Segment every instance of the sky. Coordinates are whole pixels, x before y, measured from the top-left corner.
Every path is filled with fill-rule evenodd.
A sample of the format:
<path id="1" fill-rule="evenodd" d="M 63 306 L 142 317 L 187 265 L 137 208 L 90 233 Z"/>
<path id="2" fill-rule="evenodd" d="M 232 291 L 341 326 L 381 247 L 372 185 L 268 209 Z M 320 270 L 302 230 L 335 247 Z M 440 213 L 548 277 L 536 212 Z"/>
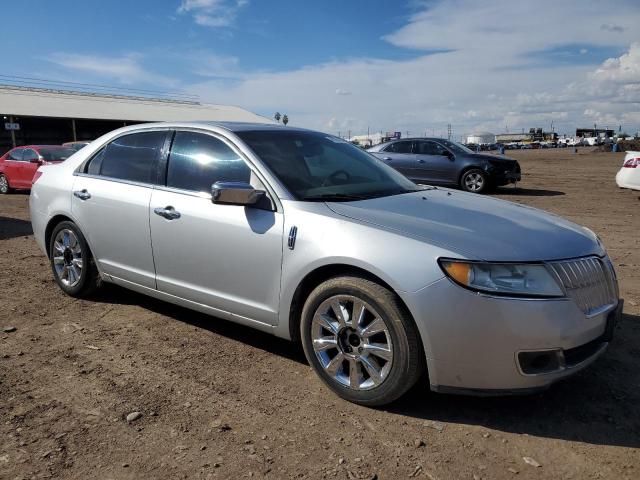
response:
<path id="1" fill-rule="evenodd" d="M 455 138 L 473 131 L 518 132 L 535 126 L 570 134 L 578 127 L 605 126 L 634 134 L 640 127 L 640 0 L 608 2 L 584 0 L 525 1 L 503 0 L 144 0 L 56 0 L 4 1 L 2 8 L 4 48 L 0 84 L 19 77 L 109 86 L 122 93 L 160 92 L 164 95 L 198 98 L 200 102 L 236 105 L 271 118 L 276 111 L 289 115 L 290 124 L 341 135 L 399 131 L 406 135 L 446 135 L 450 123 Z"/>

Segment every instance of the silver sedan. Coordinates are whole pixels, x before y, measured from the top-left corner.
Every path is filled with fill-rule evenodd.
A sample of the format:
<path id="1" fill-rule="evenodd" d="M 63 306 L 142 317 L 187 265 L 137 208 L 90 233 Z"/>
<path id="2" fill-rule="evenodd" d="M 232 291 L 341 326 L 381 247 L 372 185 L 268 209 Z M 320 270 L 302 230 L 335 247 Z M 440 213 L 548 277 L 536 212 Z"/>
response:
<path id="1" fill-rule="evenodd" d="M 338 138 L 318 132 L 266 124 L 161 123 L 126 127 L 101 137 L 59 165 L 39 168 L 29 202 L 36 241 L 50 260 L 53 274 L 62 291 L 72 296 L 86 296 L 104 281 L 212 315 L 212 322 L 226 319 L 302 343 L 309 363 L 325 383 L 341 397 L 365 405 L 382 405 L 397 399 L 422 378 L 436 391 L 487 394 L 526 392 L 542 389 L 588 365 L 606 349 L 621 309 L 615 273 L 602 244 L 592 231 L 556 216 L 516 204 L 443 188 L 419 187 L 376 158 Z"/>

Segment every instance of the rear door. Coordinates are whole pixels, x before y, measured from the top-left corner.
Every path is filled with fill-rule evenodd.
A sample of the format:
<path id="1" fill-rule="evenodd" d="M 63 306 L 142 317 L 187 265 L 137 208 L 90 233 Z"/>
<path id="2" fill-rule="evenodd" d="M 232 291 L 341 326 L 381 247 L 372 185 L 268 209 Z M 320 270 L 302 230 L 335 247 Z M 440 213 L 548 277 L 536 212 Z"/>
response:
<path id="1" fill-rule="evenodd" d="M 386 163 L 404 175 L 413 180 L 415 173 L 415 159 L 412 154 L 413 144 L 412 140 L 399 140 L 401 141 L 396 141 L 387 146 L 383 151 L 376 153 L 377 157 L 382 159 Z"/>
<path id="2" fill-rule="evenodd" d="M 77 176 L 74 182 L 72 202 L 72 211 L 83 233 L 87 238 L 93 253 L 103 272 L 118 279 L 155 289 L 155 271 L 152 252 L 149 222 L 149 206 L 153 189 L 157 181 L 158 159 L 166 153 L 168 130 L 152 130 L 122 135 L 115 139 L 94 155 Z"/>
<path id="3" fill-rule="evenodd" d="M 422 181 L 436 183 L 456 183 L 456 171 L 455 156 L 447 149 L 439 143 L 429 140 L 419 140 L 415 142 L 415 156 L 417 164 L 417 168 L 416 176 Z"/>
<path id="4" fill-rule="evenodd" d="M 258 189 L 265 190 L 264 185 L 257 174 L 236 149 L 223 138 L 209 133 L 189 131 L 176 131 L 166 171 L 166 187 L 158 187 L 153 191 L 150 209 L 150 224 L 158 290 L 230 313 L 269 324 L 277 324 L 283 241 L 283 212 L 246 206 L 214 204 L 211 200 L 211 185 L 218 181 L 248 182 Z M 171 217 L 162 214 L 166 211 L 172 212 Z"/>
<path id="5" fill-rule="evenodd" d="M 23 183 L 20 179 L 20 175 L 22 164 L 23 153 L 24 149 L 22 148 L 15 148 L 9 152 L 5 160 L 4 174 L 9 181 L 9 185 L 13 188 L 24 188 Z"/>

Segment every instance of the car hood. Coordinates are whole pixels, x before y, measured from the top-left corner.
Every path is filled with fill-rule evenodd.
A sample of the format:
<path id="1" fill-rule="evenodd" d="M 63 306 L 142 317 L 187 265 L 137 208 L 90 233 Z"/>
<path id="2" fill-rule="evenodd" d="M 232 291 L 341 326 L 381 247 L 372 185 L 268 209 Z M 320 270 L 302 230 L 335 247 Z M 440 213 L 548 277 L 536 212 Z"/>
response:
<path id="1" fill-rule="evenodd" d="M 328 203 L 329 208 L 339 215 L 401 233 L 453 251 L 472 259 L 502 261 L 534 261 L 564 259 L 594 254 L 603 255 L 604 251 L 594 234 L 588 229 L 555 215 L 530 207 L 479 195 L 438 188 L 413 193 L 352 202 L 336 202 Z"/>
<path id="2" fill-rule="evenodd" d="M 502 155 L 498 155 L 478 153 L 474 153 L 472 158 L 478 159 L 487 160 L 495 162 L 503 162 L 508 164 L 512 164 L 517 163 L 515 159 Z"/>

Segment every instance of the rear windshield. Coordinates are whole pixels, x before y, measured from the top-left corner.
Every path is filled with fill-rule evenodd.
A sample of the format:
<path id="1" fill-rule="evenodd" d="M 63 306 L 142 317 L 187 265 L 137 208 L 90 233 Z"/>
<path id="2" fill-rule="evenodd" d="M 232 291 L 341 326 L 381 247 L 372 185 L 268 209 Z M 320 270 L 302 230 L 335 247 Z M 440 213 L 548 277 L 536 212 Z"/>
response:
<path id="1" fill-rule="evenodd" d="M 39 148 L 38 150 L 39 154 L 43 157 L 45 161 L 63 161 L 75 153 L 75 149 L 64 147 L 59 148 Z"/>

